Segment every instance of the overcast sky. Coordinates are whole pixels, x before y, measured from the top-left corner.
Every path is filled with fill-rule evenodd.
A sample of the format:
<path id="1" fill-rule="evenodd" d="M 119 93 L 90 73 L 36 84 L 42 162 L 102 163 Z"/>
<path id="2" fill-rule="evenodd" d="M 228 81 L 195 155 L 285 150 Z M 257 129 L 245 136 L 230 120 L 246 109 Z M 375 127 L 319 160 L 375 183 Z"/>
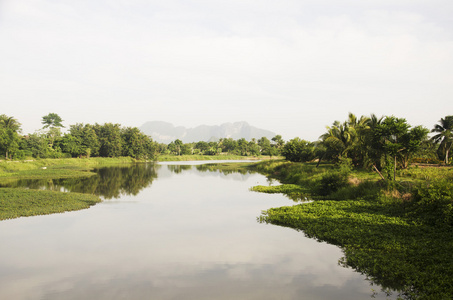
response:
<path id="1" fill-rule="evenodd" d="M 359 115 L 391 115 L 404 118 L 412 125 L 423 125 L 431 129 L 442 117 L 453 114 L 453 0 L 274 0 L 158 0 L 0 0 L 0 113 L 15 117 L 22 125 L 23 133 L 32 133 L 41 127 L 41 117 L 51 112 L 60 114 L 66 126 L 78 123 L 119 123 L 125 126 L 139 126 L 148 121 L 165 121 L 188 127 L 240 121 L 281 134 L 287 140 L 297 136 L 314 142 L 334 120 L 345 121 L 349 112 Z"/>

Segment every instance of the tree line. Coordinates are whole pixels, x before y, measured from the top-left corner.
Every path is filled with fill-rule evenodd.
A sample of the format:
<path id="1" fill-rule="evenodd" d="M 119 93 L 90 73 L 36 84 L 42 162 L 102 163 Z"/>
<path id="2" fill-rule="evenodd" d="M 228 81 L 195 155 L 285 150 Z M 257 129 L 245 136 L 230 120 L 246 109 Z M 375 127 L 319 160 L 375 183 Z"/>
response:
<path id="1" fill-rule="evenodd" d="M 54 113 L 50 113 L 42 118 L 43 128 L 33 134 L 21 135 L 20 123 L 16 119 L 4 115 L 0 115 L 0 153 L 7 159 L 23 159 L 27 157 L 44 158 L 85 157 L 113 157 L 128 156 L 139 159 L 152 159 L 156 156 L 157 144 L 151 138 L 143 133 L 137 127 L 123 127 L 119 124 L 107 123 L 102 125 L 98 124 L 80 124 L 70 125 L 68 132 L 64 134 L 60 131 L 63 127 L 61 117 Z"/>
<path id="2" fill-rule="evenodd" d="M 138 159 L 154 159 L 159 155 L 213 155 L 226 154 L 246 156 L 258 156 L 262 155 L 279 156 L 283 148 L 284 142 L 281 136 L 277 135 L 270 140 L 265 137 L 248 141 L 243 138 L 236 140 L 229 138 L 222 138 L 217 141 L 205 142 L 184 143 L 178 139 L 167 144 L 154 142 L 151 137 L 147 136 L 135 127 L 123 127 L 119 124 L 108 123 L 102 124 L 80 124 L 70 125 L 67 133 L 62 135 L 63 121 L 58 114 L 52 113 L 42 117 L 42 129 L 32 134 L 21 135 L 21 125 L 15 118 L 0 114 L 0 154 L 7 159 L 25 159 L 26 157 L 43 158 L 86 157 L 111 157 L 128 156 Z"/>
<path id="3" fill-rule="evenodd" d="M 327 130 L 316 143 L 296 138 L 286 142 L 282 152 L 287 160 L 305 162 L 317 159 L 319 163 L 325 160 L 360 168 L 371 168 L 378 172 L 383 178 L 394 179 L 396 168 L 407 168 L 410 161 L 427 162 L 438 162 L 442 161 L 446 164 L 451 164 L 451 152 L 453 141 L 453 116 L 447 116 L 443 118 L 430 130 L 422 126 L 411 126 L 405 119 L 392 116 L 377 117 L 376 115 L 356 117 L 351 112 L 345 122 L 335 121 L 331 126 L 327 126 Z M 428 137 L 429 132 L 435 133 L 432 137 Z"/>
<path id="4" fill-rule="evenodd" d="M 229 138 L 222 138 L 217 141 L 185 143 L 178 139 L 167 144 L 158 143 L 135 127 L 123 127 L 119 124 L 108 123 L 102 124 L 80 124 L 70 125 L 68 133 L 61 133 L 63 119 L 54 112 L 42 117 L 43 129 L 32 134 L 21 135 L 21 125 L 15 118 L 0 114 L 0 154 L 7 159 L 22 159 L 26 157 L 47 158 L 72 157 L 111 157 L 128 156 L 139 159 L 154 159 L 159 154 L 176 155 L 210 155 L 229 154 L 245 156 L 283 156 L 288 160 L 296 162 L 305 162 L 314 160 L 348 164 L 354 167 L 372 168 L 389 179 L 396 168 L 406 168 L 411 161 L 437 162 L 442 161 L 446 164 L 451 163 L 451 152 L 453 141 L 453 116 L 443 117 L 432 129 L 433 136 L 428 138 L 429 130 L 422 126 L 411 126 L 405 119 L 392 116 L 378 117 L 374 115 L 358 117 L 351 113 L 345 122 L 335 121 L 317 141 L 312 142 L 297 138 L 285 142 L 279 134 L 270 140 L 265 137 L 248 141 L 243 138 L 236 140 Z"/>
<path id="5" fill-rule="evenodd" d="M 211 142 L 202 141 L 191 143 L 184 143 L 178 139 L 169 143 L 168 145 L 164 144 L 159 144 L 159 153 L 170 155 L 214 155 L 227 154 L 243 156 L 258 156 L 262 155 L 273 156 L 277 156 L 281 155 L 281 150 L 284 144 L 284 141 L 280 135 L 277 135 L 270 140 L 266 137 L 262 137 L 259 139 L 252 138 L 249 142 L 244 138 L 236 140 L 229 138 L 221 138 L 217 141 L 209 141 Z"/>

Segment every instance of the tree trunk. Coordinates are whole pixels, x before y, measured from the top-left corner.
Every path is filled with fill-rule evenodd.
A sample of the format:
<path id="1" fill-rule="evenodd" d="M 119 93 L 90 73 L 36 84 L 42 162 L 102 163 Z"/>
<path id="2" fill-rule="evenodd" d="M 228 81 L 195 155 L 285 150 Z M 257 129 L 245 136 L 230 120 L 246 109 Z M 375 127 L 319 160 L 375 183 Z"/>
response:
<path id="1" fill-rule="evenodd" d="M 384 177 L 374 164 L 373 165 L 373 166 L 375 170 L 380 176 L 384 181 L 386 181 L 385 177 Z"/>
<path id="2" fill-rule="evenodd" d="M 323 154 L 319 159 L 317 164 L 316 167 L 317 169 L 319 166 L 321 161 L 324 156 Z"/>
<path id="3" fill-rule="evenodd" d="M 395 154 L 394 161 L 394 177 L 393 179 L 395 182 L 396 178 L 396 172 L 397 158 Z"/>

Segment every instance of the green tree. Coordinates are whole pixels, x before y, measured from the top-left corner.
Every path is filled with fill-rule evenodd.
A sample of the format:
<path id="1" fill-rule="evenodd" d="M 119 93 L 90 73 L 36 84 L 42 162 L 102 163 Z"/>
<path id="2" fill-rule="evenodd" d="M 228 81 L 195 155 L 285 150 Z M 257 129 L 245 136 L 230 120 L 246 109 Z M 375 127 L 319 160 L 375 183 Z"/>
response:
<path id="1" fill-rule="evenodd" d="M 181 146 L 181 155 L 192 155 L 193 153 L 193 144 L 191 143 L 186 143 Z"/>
<path id="2" fill-rule="evenodd" d="M 277 149 L 280 150 L 282 149 L 285 144 L 285 141 L 283 140 L 281 135 L 277 135 L 275 136 L 271 139 L 275 144 Z"/>
<path id="3" fill-rule="evenodd" d="M 438 151 L 440 158 L 443 156 L 447 165 L 449 162 L 449 154 L 452 148 L 453 142 L 453 116 L 446 116 L 445 118 L 441 118 L 439 122 L 441 124 L 436 124 L 434 128 L 430 131 L 437 134 L 430 139 L 439 145 Z"/>
<path id="4" fill-rule="evenodd" d="M 50 113 L 47 115 L 42 117 L 42 122 L 40 122 L 44 125 L 43 128 L 45 129 L 49 127 L 52 128 L 60 128 L 64 127 L 62 124 L 63 121 L 59 115 L 55 113 Z"/>
<path id="5" fill-rule="evenodd" d="M 395 180 L 396 174 L 397 162 L 399 160 L 403 168 L 407 167 L 408 161 L 411 155 L 419 149 L 422 142 L 426 137 L 428 133 L 428 130 L 420 126 L 410 129 L 410 125 L 402 118 L 397 118 L 393 116 L 385 118 L 382 122 L 375 127 L 372 133 L 374 140 L 373 144 L 377 152 L 385 159 L 387 167 L 391 164 L 390 160 L 393 160 L 393 180 Z M 388 178 L 391 179 L 391 174 L 387 174 Z"/>
<path id="6" fill-rule="evenodd" d="M 50 113 L 47 115 L 42 117 L 42 121 L 41 122 L 44 126 L 43 125 L 43 129 L 47 129 L 47 133 L 49 145 L 52 149 L 53 147 L 56 139 L 60 137 L 61 136 L 61 132 L 60 128 L 64 127 L 62 124 L 63 121 L 59 115 L 55 113 Z"/>
<path id="7" fill-rule="evenodd" d="M 233 138 L 228 138 L 226 139 L 221 139 L 220 143 L 222 150 L 222 152 L 235 152 L 235 151 L 238 147 L 238 142 L 232 139 Z"/>
<path id="8" fill-rule="evenodd" d="M 67 153 L 71 154 L 72 157 L 78 157 L 86 154 L 86 150 L 84 148 L 80 138 L 77 137 L 71 134 L 66 134 L 58 141 L 58 145 L 63 153 Z"/>
<path id="9" fill-rule="evenodd" d="M 285 144 L 282 151 L 282 154 L 287 160 L 295 162 L 305 162 L 313 160 L 315 157 L 315 144 L 304 140 L 299 139 L 301 138 L 296 137 Z"/>
<path id="10" fill-rule="evenodd" d="M 132 128 L 128 127 L 122 130 L 123 148 L 123 156 L 129 156 L 135 158 L 143 158 L 147 159 L 150 154 L 149 149 L 150 143 L 150 138 L 143 133 L 136 127 Z"/>
<path id="11" fill-rule="evenodd" d="M 9 117 L 3 114 L 0 117 L 0 151 L 4 154 L 6 159 L 12 158 L 14 154 L 19 148 L 20 138 L 19 133 L 21 130 L 20 128 L 21 124 L 13 117 Z"/>
<path id="12" fill-rule="evenodd" d="M 259 145 L 261 149 L 261 153 L 265 155 L 272 155 L 271 147 L 271 143 L 269 139 L 265 137 L 263 137 L 258 140 L 258 145 Z"/>
<path id="13" fill-rule="evenodd" d="M 257 143 L 255 139 L 252 139 L 248 144 L 247 149 L 248 147 L 248 153 L 249 151 L 250 155 L 258 156 L 261 155 L 262 148 L 261 147 L 259 144 L 259 142 Z"/>
<path id="14" fill-rule="evenodd" d="M 0 115 L 0 127 L 11 129 L 19 133 L 21 132 L 21 124 L 13 117 L 9 117 L 4 114 Z"/>
<path id="15" fill-rule="evenodd" d="M 181 149 L 183 145 L 183 142 L 181 140 L 177 139 L 174 142 L 178 157 L 179 156 L 181 155 Z"/>
<path id="16" fill-rule="evenodd" d="M 121 156 L 123 147 L 123 142 L 121 134 L 121 128 L 120 124 L 105 123 L 104 125 L 95 124 L 94 128 L 97 136 L 98 136 L 100 144 L 99 155 L 102 157 L 117 157 Z"/>
<path id="17" fill-rule="evenodd" d="M 84 124 L 78 123 L 74 125 L 70 125 L 70 134 L 77 138 L 80 142 L 83 150 L 84 151 L 80 154 L 88 157 L 93 156 L 99 156 L 100 142 L 98 137 L 96 133 L 95 126 L 88 124 Z"/>
<path id="18" fill-rule="evenodd" d="M 49 147 L 47 135 L 39 132 L 35 132 L 35 133 L 24 136 L 24 137 L 21 143 L 21 149 L 31 153 L 33 157 L 38 158 L 43 158 L 52 157 L 53 150 Z"/>
<path id="19" fill-rule="evenodd" d="M 358 118 L 353 114 L 349 112 L 348 120 L 342 123 L 335 121 L 332 126 L 327 127 L 327 132 L 320 137 L 326 150 L 323 154 L 329 159 L 333 159 L 334 161 L 338 161 L 342 158 L 347 157 L 351 158 L 355 165 L 362 165 L 366 154 L 363 147 L 364 139 L 364 133 L 368 126 L 369 118 L 364 116 Z"/>
<path id="20" fill-rule="evenodd" d="M 247 156 L 248 154 L 249 143 L 247 142 L 245 138 L 242 138 L 237 141 L 237 149 L 242 156 Z"/>
<path id="21" fill-rule="evenodd" d="M 196 143 L 194 148 L 199 150 L 202 153 L 200 154 L 205 154 L 210 151 L 209 150 L 211 147 L 209 143 L 204 141 L 200 141 Z"/>

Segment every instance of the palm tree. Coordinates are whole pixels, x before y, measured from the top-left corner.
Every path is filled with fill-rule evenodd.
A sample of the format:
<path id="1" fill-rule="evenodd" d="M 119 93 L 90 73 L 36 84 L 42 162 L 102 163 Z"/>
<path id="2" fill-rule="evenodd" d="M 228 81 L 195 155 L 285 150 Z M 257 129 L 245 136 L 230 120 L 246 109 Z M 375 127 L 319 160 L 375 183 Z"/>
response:
<path id="1" fill-rule="evenodd" d="M 355 164 L 360 164 L 363 160 L 364 154 L 362 145 L 363 141 L 362 134 L 368 127 L 368 117 L 362 116 L 358 118 L 353 114 L 349 112 L 348 120 L 342 123 L 336 121 L 329 127 L 327 127 L 327 132 L 320 137 L 326 147 L 329 154 L 335 158 L 349 157 L 353 160 Z"/>
<path id="2" fill-rule="evenodd" d="M 9 117 L 4 114 L 3 114 L 1 115 L 0 116 L 0 126 L 2 127 L 11 129 L 16 132 L 20 132 L 21 131 L 20 128 L 21 124 L 13 117 Z"/>
<path id="3" fill-rule="evenodd" d="M 445 118 L 441 118 L 439 122 L 441 124 L 436 124 L 434 128 L 430 131 L 432 132 L 438 133 L 432 137 L 431 140 L 436 143 L 440 143 L 439 150 L 444 151 L 445 155 L 445 163 L 448 164 L 449 160 L 449 153 L 452 147 L 453 143 L 453 116 L 446 116 Z"/>
<path id="4" fill-rule="evenodd" d="M 9 117 L 4 114 L 0 115 L 0 147 L 5 153 L 5 158 L 8 159 L 11 152 L 18 148 L 19 137 L 18 133 L 21 131 L 20 128 L 21 124 L 13 117 Z"/>
<path id="5" fill-rule="evenodd" d="M 381 164 L 381 160 L 382 154 L 380 150 L 380 145 L 375 139 L 373 135 L 375 131 L 376 127 L 378 127 L 383 121 L 384 117 L 378 118 L 375 114 L 371 114 L 369 119 L 368 119 L 366 128 L 363 136 L 364 140 L 364 151 L 366 152 L 366 156 L 365 160 L 364 165 L 369 166 L 373 166 L 376 168 L 380 168 Z"/>

